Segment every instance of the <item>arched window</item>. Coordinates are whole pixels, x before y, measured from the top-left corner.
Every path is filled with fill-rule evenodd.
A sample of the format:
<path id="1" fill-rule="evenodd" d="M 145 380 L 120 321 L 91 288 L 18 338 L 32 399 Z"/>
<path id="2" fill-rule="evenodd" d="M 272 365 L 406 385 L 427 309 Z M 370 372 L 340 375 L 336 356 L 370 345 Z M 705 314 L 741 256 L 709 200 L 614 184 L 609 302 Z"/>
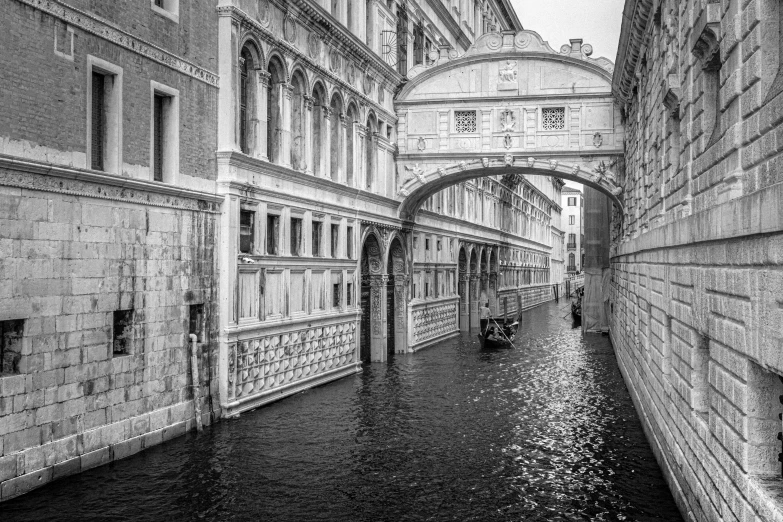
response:
<path id="1" fill-rule="evenodd" d="M 327 107 L 326 96 L 322 87 L 319 83 L 313 90 L 313 104 L 311 137 L 312 141 L 313 161 L 313 171 L 316 176 L 324 176 L 327 164 L 325 160 L 324 151 L 324 121 L 325 113 L 324 109 Z"/>
<path id="2" fill-rule="evenodd" d="M 575 269 L 575 257 L 574 253 L 570 253 L 568 257 L 568 265 L 567 269 L 570 271 L 574 271 Z"/>
<path id="3" fill-rule="evenodd" d="M 270 84 L 267 93 L 267 122 L 268 126 L 267 135 L 267 152 L 270 162 L 281 164 L 282 119 L 282 107 L 283 85 L 285 80 L 284 69 L 278 58 L 270 59 L 268 70 Z"/>
<path id="4" fill-rule="evenodd" d="M 343 168 L 343 149 L 345 144 L 343 138 L 343 127 L 341 119 L 343 111 L 342 103 L 338 95 L 334 94 L 330 106 L 331 113 L 330 122 L 330 167 L 331 179 L 334 181 L 340 181 Z"/>
<path id="5" fill-rule="evenodd" d="M 305 84 L 301 72 L 296 72 L 293 76 L 291 82 L 292 91 L 291 112 L 291 166 L 296 170 L 303 170 L 306 168 L 305 152 L 306 137 L 305 128 L 305 119 L 304 115 L 305 109 Z"/>
<path id="6" fill-rule="evenodd" d="M 346 183 L 350 186 L 354 186 L 354 168 L 355 146 L 354 138 L 355 126 L 357 119 L 355 106 L 352 104 L 348 106 L 347 119 L 346 148 Z"/>
<path id="7" fill-rule="evenodd" d="M 374 182 L 376 160 L 375 156 L 374 135 L 377 131 L 377 125 L 374 114 L 368 115 L 365 142 L 366 177 L 365 189 L 372 190 Z"/>
<path id="8" fill-rule="evenodd" d="M 256 90 L 255 65 L 253 56 L 248 45 L 242 47 L 239 63 L 240 80 L 239 91 L 239 146 L 241 151 L 246 154 L 255 154 L 255 147 L 256 127 L 258 122 L 256 112 Z"/>

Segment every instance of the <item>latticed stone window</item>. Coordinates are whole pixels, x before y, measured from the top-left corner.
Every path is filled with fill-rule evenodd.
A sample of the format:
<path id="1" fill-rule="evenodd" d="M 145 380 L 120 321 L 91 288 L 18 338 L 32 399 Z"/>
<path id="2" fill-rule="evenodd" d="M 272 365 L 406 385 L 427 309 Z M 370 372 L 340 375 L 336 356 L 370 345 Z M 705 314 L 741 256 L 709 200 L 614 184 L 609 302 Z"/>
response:
<path id="1" fill-rule="evenodd" d="M 456 133 L 475 133 L 477 128 L 476 123 L 476 111 L 455 111 Z"/>
<path id="2" fill-rule="evenodd" d="M 554 130 L 563 130 L 565 127 L 565 108 L 544 108 L 542 110 L 543 130 L 547 131 Z"/>

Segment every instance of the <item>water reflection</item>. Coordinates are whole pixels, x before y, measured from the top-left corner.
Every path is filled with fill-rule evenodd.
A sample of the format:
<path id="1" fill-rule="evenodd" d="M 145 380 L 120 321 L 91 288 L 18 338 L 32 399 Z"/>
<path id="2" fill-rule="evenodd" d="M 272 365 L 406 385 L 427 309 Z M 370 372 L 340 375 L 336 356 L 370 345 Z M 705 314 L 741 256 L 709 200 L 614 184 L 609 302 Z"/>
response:
<path id="1" fill-rule="evenodd" d="M 480 351 L 477 338 L 467 335 L 412 355 L 398 355 L 388 364 L 367 365 L 362 374 L 312 390 L 208 429 L 201 436 L 189 435 L 133 457 L 62 481 L 0 506 L 4 520 L 165 520 L 255 520 L 424 521 L 681 520 L 643 435 L 606 337 L 590 336 L 586 342 L 554 303 L 526 313 L 513 350 Z"/>

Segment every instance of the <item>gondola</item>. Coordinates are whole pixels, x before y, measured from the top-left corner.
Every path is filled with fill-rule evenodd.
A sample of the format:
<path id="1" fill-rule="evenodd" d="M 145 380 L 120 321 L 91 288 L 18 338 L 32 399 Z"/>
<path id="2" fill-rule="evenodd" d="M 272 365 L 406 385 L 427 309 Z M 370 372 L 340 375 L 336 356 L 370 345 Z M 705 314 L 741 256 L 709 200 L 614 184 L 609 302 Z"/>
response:
<path id="1" fill-rule="evenodd" d="M 510 324 L 502 325 L 492 319 L 486 330 L 478 335 L 481 345 L 481 349 L 512 348 L 518 325 L 518 321 Z"/>
<path id="2" fill-rule="evenodd" d="M 573 320 L 577 322 L 581 321 L 582 313 L 582 297 L 585 290 L 581 289 L 576 292 L 577 300 L 571 303 L 571 312 Z"/>

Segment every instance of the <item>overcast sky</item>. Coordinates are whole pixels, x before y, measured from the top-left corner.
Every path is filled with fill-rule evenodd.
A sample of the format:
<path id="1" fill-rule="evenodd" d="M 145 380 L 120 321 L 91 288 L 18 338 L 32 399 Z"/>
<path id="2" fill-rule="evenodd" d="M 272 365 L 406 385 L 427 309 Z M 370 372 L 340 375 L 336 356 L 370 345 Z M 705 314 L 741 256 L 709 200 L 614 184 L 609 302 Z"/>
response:
<path id="1" fill-rule="evenodd" d="M 536 31 L 557 51 L 572 38 L 582 38 L 585 44 L 592 44 L 594 51 L 592 58 L 603 56 L 615 62 L 620 29 L 624 0 L 511 0 L 524 29 Z"/>
<path id="2" fill-rule="evenodd" d="M 524 29 L 536 31 L 556 52 L 572 38 L 582 38 L 585 44 L 592 44 L 594 51 L 591 58 L 603 56 L 614 62 L 616 58 L 618 40 L 620 32 L 624 0 L 511 0 Z M 571 181 L 566 181 L 566 185 L 583 190 L 582 185 Z"/>

